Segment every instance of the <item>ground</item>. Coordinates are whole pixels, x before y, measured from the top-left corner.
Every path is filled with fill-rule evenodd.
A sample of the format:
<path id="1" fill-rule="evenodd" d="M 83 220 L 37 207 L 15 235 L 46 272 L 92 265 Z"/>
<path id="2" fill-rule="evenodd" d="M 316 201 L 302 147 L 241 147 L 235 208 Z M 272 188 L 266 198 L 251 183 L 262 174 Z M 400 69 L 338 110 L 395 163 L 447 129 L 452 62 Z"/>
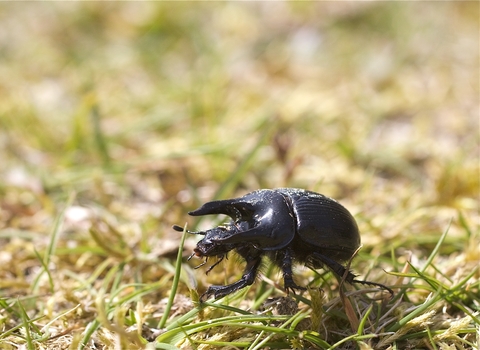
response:
<path id="1" fill-rule="evenodd" d="M 0 349 L 58 349 L 223 348 L 450 349 L 478 349 L 480 323 L 479 104 L 479 2 L 276 2 L 168 3 L 146 2 L 2 3 L 0 43 L 0 95 Z M 232 198 L 260 188 L 295 187 L 316 191 L 337 199 L 354 214 L 361 232 L 363 247 L 350 265 L 358 278 L 383 283 L 394 290 L 395 297 L 361 286 L 340 285 L 331 273 L 295 267 L 296 282 L 310 287 L 307 292 L 287 296 L 281 287 L 281 275 L 265 260 L 262 274 L 253 286 L 223 299 L 199 304 L 198 297 L 209 285 L 230 283 L 240 277 L 243 261 L 232 254 L 206 276 L 204 267 L 193 269 L 201 260 L 188 260 L 197 238 L 171 229 L 174 224 L 194 229 L 212 228 L 226 218 L 217 217 L 195 220 L 186 213 L 213 199 Z"/>

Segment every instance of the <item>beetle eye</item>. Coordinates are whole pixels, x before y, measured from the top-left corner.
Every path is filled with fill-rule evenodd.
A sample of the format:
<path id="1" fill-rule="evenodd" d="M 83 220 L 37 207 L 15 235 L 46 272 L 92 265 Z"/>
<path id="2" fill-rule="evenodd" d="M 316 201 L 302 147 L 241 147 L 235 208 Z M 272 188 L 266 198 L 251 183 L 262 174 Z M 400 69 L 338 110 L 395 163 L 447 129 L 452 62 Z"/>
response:
<path id="1" fill-rule="evenodd" d="M 196 248 L 195 248 L 193 253 L 192 253 L 191 257 L 194 256 L 200 257 L 200 258 L 204 256 L 204 255 L 200 249 Z"/>

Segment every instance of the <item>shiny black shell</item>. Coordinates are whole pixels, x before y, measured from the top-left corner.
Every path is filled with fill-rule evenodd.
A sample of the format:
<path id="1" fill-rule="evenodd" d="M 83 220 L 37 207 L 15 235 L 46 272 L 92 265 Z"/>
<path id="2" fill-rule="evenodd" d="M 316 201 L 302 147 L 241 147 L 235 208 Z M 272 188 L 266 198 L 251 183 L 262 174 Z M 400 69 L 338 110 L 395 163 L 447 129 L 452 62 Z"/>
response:
<path id="1" fill-rule="evenodd" d="M 236 244 L 248 241 L 257 248 L 266 251 L 283 249 L 293 242 L 298 251 L 303 245 L 306 253 L 315 250 L 322 252 L 330 252 L 326 255 L 335 260 L 342 261 L 349 259 L 360 244 L 360 237 L 358 228 L 355 220 L 348 210 L 336 201 L 321 194 L 306 190 L 290 188 L 281 188 L 277 189 L 264 189 L 252 192 L 238 198 L 208 202 L 198 209 L 188 214 L 195 216 L 214 214 L 223 214 L 231 216 L 234 224 L 243 222 L 243 229 L 229 234 L 216 241 L 228 244 Z"/>
<path id="2" fill-rule="evenodd" d="M 202 296 L 201 301 L 212 295 L 217 299 L 254 283 L 263 257 L 267 256 L 282 271 L 285 291 L 305 290 L 305 288 L 296 284 L 293 278 L 293 264 L 301 263 L 314 268 L 329 268 L 338 278 L 342 278 L 349 283 L 359 283 L 382 288 L 394 295 L 391 289 L 378 283 L 358 280 L 341 262 L 349 260 L 360 246 L 360 237 L 358 228 L 355 220 L 348 210 L 336 201 L 323 195 L 308 190 L 290 188 L 264 189 L 252 192 L 238 198 L 208 202 L 188 214 L 195 216 L 215 214 L 229 215 L 233 221 L 205 231 L 187 232 L 203 236 L 198 242 L 191 257 L 205 258 L 202 267 L 211 256 L 217 256 L 217 261 L 207 269 L 207 274 L 233 250 L 243 258 L 246 263 L 243 275 L 238 281 L 224 286 L 212 284 Z M 174 230 L 183 231 L 182 227 L 175 225 Z"/>

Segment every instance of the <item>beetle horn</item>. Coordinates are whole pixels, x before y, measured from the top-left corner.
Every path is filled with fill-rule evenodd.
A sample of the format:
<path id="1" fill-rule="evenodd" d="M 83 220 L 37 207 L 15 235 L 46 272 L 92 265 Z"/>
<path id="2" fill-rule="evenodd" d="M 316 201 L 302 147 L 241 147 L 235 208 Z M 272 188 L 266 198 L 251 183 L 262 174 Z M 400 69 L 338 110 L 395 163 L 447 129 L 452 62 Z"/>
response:
<path id="1" fill-rule="evenodd" d="M 230 216 L 233 220 L 237 220 L 242 218 L 246 212 L 253 211 L 254 208 L 249 204 L 244 202 L 236 202 L 233 200 L 220 200 L 208 202 L 203 205 L 199 208 L 193 211 L 189 212 L 189 215 L 194 216 L 199 216 L 215 214 L 222 214 Z"/>

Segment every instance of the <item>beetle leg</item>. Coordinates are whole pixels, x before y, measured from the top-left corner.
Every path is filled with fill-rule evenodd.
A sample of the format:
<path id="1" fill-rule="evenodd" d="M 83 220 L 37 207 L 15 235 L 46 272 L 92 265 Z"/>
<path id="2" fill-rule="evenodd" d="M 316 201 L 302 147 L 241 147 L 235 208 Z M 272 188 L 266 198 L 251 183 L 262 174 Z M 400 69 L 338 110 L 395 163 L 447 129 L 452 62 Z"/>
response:
<path id="1" fill-rule="evenodd" d="M 361 284 L 375 286 L 380 288 L 389 292 L 392 298 L 394 295 L 394 293 L 392 289 L 382 284 L 374 282 L 366 281 L 362 281 L 354 279 L 353 282 L 355 283 L 359 283 Z"/>
<path id="2" fill-rule="evenodd" d="M 216 299 L 221 298 L 236 291 L 254 283 L 257 272 L 261 262 L 261 255 L 256 256 L 246 256 L 251 259 L 246 258 L 247 262 L 242 278 L 236 282 L 225 286 L 215 285 L 210 286 L 204 294 L 200 297 L 200 301 L 204 301 L 212 296 Z M 245 257 L 242 252 L 238 252 L 244 257 Z"/>
<path id="3" fill-rule="evenodd" d="M 306 290 L 306 288 L 299 286 L 294 282 L 293 277 L 292 265 L 293 253 L 292 249 L 290 247 L 285 249 L 280 257 L 279 261 L 281 262 L 281 267 L 283 275 L 284 283 L 284 288 L 287 293 L 291 290 L 295 295 L 295 290 Z"/>
<path id="4" fill-rule="evenodd" d="M 394 294 L 393 290 L 386 286 L 382 284 L 374 282 L 366 281 L 362 281 L 355 279 L 355 275 L 349 271 L 343 266 L 337 262 L 321 254 L 314 252 L 313 255 L 325 265 L 333 272 L 339 277 L 343 278 L 347 272 L 345 279 L 349 284 L 357 283 L 374 286 L 378 287 L 387 291 L 393 296 Z"/>
<path id="5" fill-rule="evenodd" d="M 339 263 L 332 259 L 331 259 L 324 255 L 317 252 L 313 252 L 312 255 L 324 265 L 325 265 L 337 276 L 341 278 L 347 273 L 345 280 L 350 284 L 354 283 L 355 275 L 349 271 L 345 270 L 347 269 Z"/>
<path id="6" fill-rule="evenodd" d="M 196 269 L 197 269 L 203 266 L 207 263 L 208 259 L 208 257 L 206 257 L 204 261 L 198 265 L 193 268 Z"/>
<path id="7" fill-rule="evenodd" d="M 225 255 L 221 255 L 219 259 L 218 257 L 218 260 L 207 269 L 205 273 L 207 274 L 216 266 L 221 262 L 223 261 L 223 259 L 227 256 Z"/>

